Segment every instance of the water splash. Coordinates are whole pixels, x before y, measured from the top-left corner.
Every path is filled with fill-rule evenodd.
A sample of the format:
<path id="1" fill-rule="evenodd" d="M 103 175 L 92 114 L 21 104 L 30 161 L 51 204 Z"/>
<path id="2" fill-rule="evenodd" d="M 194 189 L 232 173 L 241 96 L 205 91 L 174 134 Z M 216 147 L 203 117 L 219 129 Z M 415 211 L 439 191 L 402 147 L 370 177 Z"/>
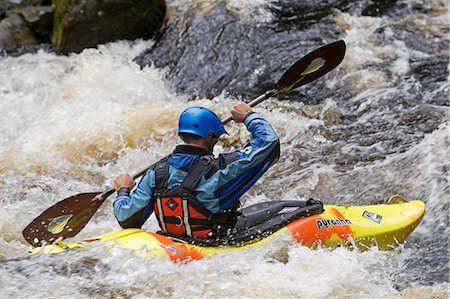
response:
<path id="1" fill-rule="evenodd" d="M 353 11 L 335 11 L 330 25 L 346 40 L 348 47 L 347 57 L 342 66 L 325 80 L 316 83 L 287 99 L 271 99 L 254 109 L 268 118 L 281 137 L 282 159 L 242 198 L 245 205 L 273 199 L 293 199 L 314 197 L 333 204 L 368 204 L 382 201 L 394 193 L 400 193 L 410 199 L 421 198 L 427 202 L 428 212 L 405 246 L 393 252 L 383 252 L 373 249 L 363 253 L 340 248 L 334 251 L 303 248 L 282 239 L 263 247 L 184 265 L 144 259 L 138 253 L 116 248 L 95 247 L 85 251 L 74 251 L 63 255 L 27 257 L 27 246 L 20 233 L 27 223 L 57 201 L 80 192 L 100 190 L 120 171 L 135 172 L 164 156 L 178 143 L 175 130 L 178 113 L 191 104 L 207 105 L 224 117 L 234 101 L 225 92 L 209 100 L 188 101 L 190 95 L 175 93 L 165 70 L 150 65 L 141 69 L 133 60 L 142 51 L 154 45 L 154 41 L 116 42 L 67 57 L 43 52 L 0 59 L 0 92 L 2 112 L 7 111 L 0 119 L 0 288 L 9 297 L 35 296 L 92 298 L 131 297 L 167 298 L 191 295 L 200 298 L 222 297 L 229 298 L 276 297 L 321 298 L 408 298 L 428 295 L 445 298 L 448 287 L 448 253 L 444 245 L 448 231 L 448 155 L 449 141 L 448 104 L 449 81 L 447 11 L 441 1 L 400 1 L 412 15 L 403 14 L 400 7 L 393 16 L 363 16 Z M 112 215 L 110 203 L 106 203 L 76 239 L 86 238 L 120 229 Z M 240 125 L 232 123 L 228 129 L 233 136 L 220 141 L 215 153 L 234 149 L 247 141 L 250 134 Z M 273 2 L 257 2 L 228 1 L 227 5 L 239 13 L 250 13 L 246 24 L 265 22 L 254 18 L 247 5 L 255 5 L 265 12 Z M 269 69 L 265 62 L 251 69 L 252 78 L 248 88 L 261 84 L 261 75 Z M 153 231 L 158 229 L 156 221 L 150 219 L 143 228 Z M 284 55 L 291 50 L 287 44 L 279 49 Z M 417 5 L 424 5 L 423 12 L 417 12 Z M 314 27 L 305 35 L 314 36 Z M 172 6 L 185 4 L 173 1 Z"/>

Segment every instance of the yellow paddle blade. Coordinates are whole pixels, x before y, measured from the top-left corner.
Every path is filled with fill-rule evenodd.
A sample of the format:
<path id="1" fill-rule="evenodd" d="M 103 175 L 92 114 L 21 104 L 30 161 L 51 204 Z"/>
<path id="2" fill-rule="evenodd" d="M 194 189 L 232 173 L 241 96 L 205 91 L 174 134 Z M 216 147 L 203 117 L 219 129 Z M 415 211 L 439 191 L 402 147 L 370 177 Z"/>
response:
<path id="1" fill-rule="evenodd" d="M 69 215 L 64 215 L 53 218 L 49 224 L 48 225 L 47 230 L 51 233 L 55 235 L 61 233 L 64 229 L 69 221 L 73 216 L 73 214 L 67 214 Z"/>
<path id="2" fill-rule="evenodd" d="M 325 64 L 325 60 L 323 58 L 319 57 L 319 58 L 314 59 L 308 66 L 306 70 L 300 74 L 303 76 L 310 74 L 318 70 Z"/>

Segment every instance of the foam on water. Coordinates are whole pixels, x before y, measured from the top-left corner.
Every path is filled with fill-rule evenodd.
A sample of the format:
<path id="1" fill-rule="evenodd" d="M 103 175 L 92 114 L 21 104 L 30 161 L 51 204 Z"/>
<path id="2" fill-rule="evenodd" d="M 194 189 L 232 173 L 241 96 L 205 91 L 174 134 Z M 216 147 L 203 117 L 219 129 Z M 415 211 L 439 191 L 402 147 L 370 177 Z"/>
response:
<path id="1" fill-rule="evenodd" d="M 399 293 L 391 283 L 392 278 L 402 266 L 403 257 L 411 253 L 405 249 L 389 252 L 381 252 L 375 249 L 360 253 L 341 248 L 332 251 L 326 250 L 313 250 L 290 243 L 286 240 L 280 238 L 273 241 L 274 246 L 249 249 L 187 264 L 174 264 L 168 261 L 152 260 L 143 259 L 138 252 L 125 250 L 115 247 L 107 249 L 95 246 L 90 249 L 52 256 L 41 255 L 28 259 L 6 261 L 0 269 L 0 284 L 6 293 L 14 297 L 31 296 L 38 294 L 48 297 L 109 298 L 131 297 L 136 298 L 178 298 L 189 294 L 188 298 L 273 298 L 274 294 L 279 298 L 407 298 L 424 294 L 424 288 L 412 288 Z M 436 298 L 445 298 L 445 287 L 439 285 L 434 288 L 426 287 L 427 292 L 433 291 Z M 12 273 L 7 282 L 7 278 L 6 272 Z"/>
<path id="2" fill-rule="evenodd" d="M 186 106 L 196 104 L 208 106 L 224 117 L 232 103 L 224 94 L 211 100 L 187 101 L 188 96 L 175 94 L 164 76 L 164 70 L 148 67 L 142 69 L 131 60 L 144 49 L 152 45 L 152 41 L 113 43 L 68 56 L 58 56 L 44 52 L 0 59 L 0 91 L 2 116 L 0 120 L 0 285 L 0 298 L 44 297 L 49 298 L 171 298 L 175 297 L 212 298 L 408 298 L 428 296 L 446 298 L 449 285 L 445 282 L 430 286 L 414 286 L 401 291 L 402 280 L 417 278 L 421 273 L 405 274 L 409 259 L 416 258 L 414 241 L 419 241 L 436 232 L 436 226 L 442 227 L 442 233 L 448 235 L 448 215 L 440 211 L 448 202 L 449 185 L 448 174 L 449 123 L 445 122 L 415 145 L 402 152 L 396 152 L 372 163 L 357 164 L 342 171 L 331 161 L 321 160 L 320 155 L 326 156 L 325 148 L 334 144 L 320 132 L 324 124 L 339 124 L 341 115 L 348 114 L 336 98 L 325 99 L 321 105 L 308 105 L 270 99 L 255 109 L 268 118 L 280 135 L 282 148 L 282 159 L 242 198 L 245 205 L 273 199 L 291 199 L 306 198 L 311 194 L 327 202 L 366 204 L 378 202 L 395 193 L 426 200 L 428 211 L 423 221 L 405 246 L 391 252 L 382 252 L 376 249 L 360 252 L 339 248 L 333 251 L 325 249 L 313 250 L 296 245 L 281 237 L 262 247 L 218 256 L 186 265 L 142 258 L 138 252 L 95 246 L 87 250 L 69 252 L 61 255 L 27 257 L 27 245 L 20 235 L 21 230 L 36 216 L 59 200 L 81 192 L 100 191 L 120 171 L 137 172 L 167 154 L 178 142 L 176 135 L 177 116 Z M 387 83 L 388 78 L 401 76 L 410 70 L 409 60 L 428 56 L 423 52 L 408 50 L 403 42 L 394 39 L 392 45 L 381 45 L 370 37 L 377 28 L 388 26 L 386 36 L 392 37 L 387 19 L 354 16 L 337 12 L 336 23 L 342 28 L 348 47 L 347 57 L 342 66 L 345 70 L 344 77 L 335 80 L 348 80 L 360 93 L 349 100 L 356 112 L 365 111 L 368 106 L 375 106 L 395 89 Z M 75 240 L 119 229 L 108 200 Z M 228 129 L 232 137 L 220 141 L 215 151 L 231 150 L 249 140 L 248 132 L 240 125 L 232 123 Z M 376 143 L 366 148 L 349 141 L 342 149 L 342 154 L 350 154 L 357 150 L 367 153 L 384 151 L 383 145 Z M 305 148 L 317 149 L 319 154 L 308 161 L 304 161 Z M 377 111 L 363 115 L 357 122 L 361 124 L 382 114 Z M 440 29 L 442 20 L 441 15 L 425 20 Z M 251 11 L 243 1 L 228 1 L 243 11 Z M 143 228 L 153 231 L 158 229 L 153 217 Z M 390 62 L 387 71 L 379 65 L 385 58 Z M 438 88 L 449 89 L 448 82 Z M 413 85 L 401 85 L 404 90 Z M 265 5 L 257 0 L 254 5 Z"/>
<path id="3" fill-rule="evenodd" d="M 226 0 L 225 3 L 228 9 L 240 17 L 242 21 L 255 23 L 260 22 L 268 22 L 273 20 L 273 15 L 268 8 L 276 6 L 276 1 L 272 0 L 255 0 L 251 1 L 241 0 Z M 204 0 L 200 1 L 196 0 L 170 0 L 166 2 L 170 10 L 179 10 L 183 11 L 194 8 L 197 12 L 202 11 L 207 11 L 217 4 L 224 1 L 216 0 Z"/>

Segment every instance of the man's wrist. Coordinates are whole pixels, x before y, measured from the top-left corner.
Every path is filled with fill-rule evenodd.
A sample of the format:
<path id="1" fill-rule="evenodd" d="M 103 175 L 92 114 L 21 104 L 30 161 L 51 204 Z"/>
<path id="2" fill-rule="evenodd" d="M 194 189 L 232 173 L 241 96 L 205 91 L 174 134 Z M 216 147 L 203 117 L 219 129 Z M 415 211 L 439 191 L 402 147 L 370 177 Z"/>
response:
<path id="1" fill-rule="evenodd" d="M 253 111 L 251 112 L 253 113 L 249 113 L 248 116 L 247 114 L 243 122 L 244 125 L 248 128 L 251 122 L 256 119 L 261 118 L 261 116 L 257 113 Z"/>
<path id="2" fill-rule="evenodd" d="M 257 112 L 253 111 L 250 111 L 250 112 L 246 114 L 243 118 L 242 122 L 244 123 L 247 118 L 251 115 Z"/>
<path id="3" fill-rule="evenodd" d="M 129 196 L 130 194 L 130 189 L 127 187 L 121 187 L 117 192 L 117 197 Z"/>

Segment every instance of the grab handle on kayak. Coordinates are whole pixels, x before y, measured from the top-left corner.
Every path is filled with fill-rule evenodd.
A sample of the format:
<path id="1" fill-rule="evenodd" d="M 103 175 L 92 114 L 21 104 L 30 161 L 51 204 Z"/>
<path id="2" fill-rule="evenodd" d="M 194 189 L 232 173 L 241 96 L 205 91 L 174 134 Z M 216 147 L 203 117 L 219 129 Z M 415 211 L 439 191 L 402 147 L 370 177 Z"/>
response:
<path id="1" fill-rule="evenodd" d="M 388 199 L 386 203 L 388 204 L 392 204 L 408 202 L 408 200 L 402 196 L 398 194 L 394 194 L 396 195 L 393 195 Z"/>

